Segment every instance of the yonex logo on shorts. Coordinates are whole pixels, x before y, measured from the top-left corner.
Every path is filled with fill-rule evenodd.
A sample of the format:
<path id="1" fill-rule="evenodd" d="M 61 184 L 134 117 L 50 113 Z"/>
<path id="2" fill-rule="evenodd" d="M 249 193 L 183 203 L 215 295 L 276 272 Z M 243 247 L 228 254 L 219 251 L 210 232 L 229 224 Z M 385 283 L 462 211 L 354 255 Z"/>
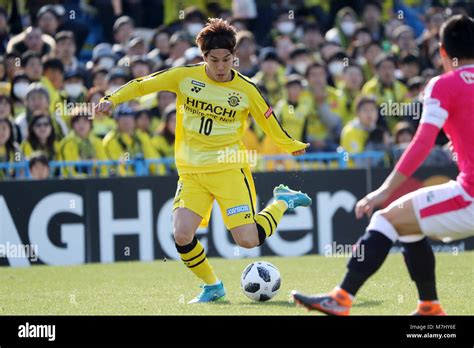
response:
<path id="1" fill-rule="evenodd" d="M 235 215 L 236 214 L 245 212 L 249 212 L 250 210 L 248 205 L 240 205 L 242 206 L 238 206 L 227 209 L 226 214 L 227 212 L 227 216 Z"/>

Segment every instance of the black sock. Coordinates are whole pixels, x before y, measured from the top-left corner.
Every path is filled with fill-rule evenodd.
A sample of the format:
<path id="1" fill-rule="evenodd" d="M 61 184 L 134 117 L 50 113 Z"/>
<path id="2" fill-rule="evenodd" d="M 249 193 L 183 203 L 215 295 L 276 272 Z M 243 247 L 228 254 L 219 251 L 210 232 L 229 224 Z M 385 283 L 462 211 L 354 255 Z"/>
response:
<path id="1" fill-rule="evenodd" d="M 392 240 L 387 237 L 383 234 L 374 230 L 368 230 L 359 240 L 356 245 L 356 247 L 347 265 L 348 270 L 340 286 L 343 289 L 355 296 L 358 290 L 361 288 L 365 281 L 377 271 L 383 263 L 393 244 Z"/>
<path id="2" fill-rule="evenodd" d="M 404 249 L 403 253 L 406 264 L 412 280 L 414 281 L 417 287 L 420 301 L 433 301 L 438 299 L 436 290 L 435 273 L 435 256 L 427 238 L 426 237 L 419 241 L 412 243 L 402 243 Z"/>
<path id="3" fill-rule="evenodd" d="M 266 238 L 266 234 L 264 229 L 263 226 L 262 226 L 257 223 L 256 225 L 257 227 L 259 242 L 258 246 L 261 246 L 264 242 Z"/>

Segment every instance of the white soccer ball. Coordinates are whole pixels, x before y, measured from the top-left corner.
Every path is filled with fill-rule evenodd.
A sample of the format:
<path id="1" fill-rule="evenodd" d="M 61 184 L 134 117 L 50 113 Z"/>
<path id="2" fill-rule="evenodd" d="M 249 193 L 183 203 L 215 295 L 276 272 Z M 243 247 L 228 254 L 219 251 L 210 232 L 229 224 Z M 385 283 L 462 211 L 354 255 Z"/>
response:
<path id="1" fill-rule="evenodd" d="M 255 301 L 267 301 L 274 297 L 279 291 L 281 284 L 281 277 L 277 268 L 269 262 L 259 261 L 249 264 L 243 271 L 241 278 L 241 287 L 245 295 Z"/>

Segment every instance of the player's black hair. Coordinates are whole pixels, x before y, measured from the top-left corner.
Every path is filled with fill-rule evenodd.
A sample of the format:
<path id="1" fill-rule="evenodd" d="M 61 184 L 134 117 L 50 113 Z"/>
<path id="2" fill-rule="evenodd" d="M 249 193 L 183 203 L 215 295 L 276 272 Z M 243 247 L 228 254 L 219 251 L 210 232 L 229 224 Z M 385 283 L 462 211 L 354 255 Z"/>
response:
<path id="1" fill-rule="evenodd" d="M 49 164 L 47 156 L 44 153 L 40 152 L 35 152 L 33 156 L 32 155 L 29 161 L 29 167 L 30 171 L 37 163 L 40 163 L 44 165 L 49 167 Z"/>
<path id="2" fill-rule="evenodd" d="M 204 28 L 199 32 L 196 38 L 196 42 L 201 51 L 204 55 L 208 54 L 210 50 L 215 49 L 225 49 L 229 50 L 233 54 L 234 54 L 236 43 L 236 32 L 235 28 L 226 21 L 222 19 L 218 18 L 209 18 L 208 22 Z"/>
<path id="3" fill-rule="evenodd" d="M 463 15 L 455 15 L 446 21 L 442 26 L 440 30 L 440 37 L 441 43 L 450 58 L 467 59 L 474 59 L 474 19 Z"/>
<path id="4" fill-rule="evenodd" d="M 321 68 L 322 69 L 327 73 L 326 67 L 323 63 L 319 62 L 313 62 L 307 67 L 305 75 L 305 78 L 308 78 L 310 71 L 313 69 Z"/>
<path id="5" fill-rule="evenodd" d="M 49 58 L 43 62 L 43 71 L 51 70 L 55 70 L 61 72 L 63 75 L 65 71 L 62 61 L 56 58 Z"/>
<path id="6" fill-rule="evenodd" d="M 375 97 L 368 95 L 361 95 L 357 97 L 355 101 L 356 111 L 360 111 L 358 110 L 365 104 L 372 104 L 376 107 L 374 108 L 378 108 L 377 99 L 376 101 Z"/>

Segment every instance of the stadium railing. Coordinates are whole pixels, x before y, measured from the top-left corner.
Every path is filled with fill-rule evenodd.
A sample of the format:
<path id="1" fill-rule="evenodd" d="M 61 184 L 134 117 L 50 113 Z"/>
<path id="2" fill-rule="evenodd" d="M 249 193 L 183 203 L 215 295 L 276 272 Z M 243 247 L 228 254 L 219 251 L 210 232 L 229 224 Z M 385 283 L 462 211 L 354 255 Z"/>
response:
<path id="1" fill-rule="evenodd" d="M 160 165 L 164 166 L 166 174 L 172 173 L 174 165 L 174 157 L 167 157 L 165 158 L 150 159 L 118 160 L 94 160 L 72 161 L 49 161 L 51 176 L 58 176 L 64 178 L 87 177 L 101 177 L 101 173 L 105 167 L 108 176 L 120 176 L 116 173 L 121 165 L 129 175 L 127 176 L 139 176 L 158 175 L 150 170 L 154 164 L 156 169 Z M 294 157 L 290 155 L 272 155 L 258 156 L 258 162 L 257 171 L 264 171 L 269 170 L 268 164 L 271 163 L 291 161 L 298 164 L 298 170 L 311 170 L 315 169 L 314 163 L 318 165 L 317 169 L 326 168 L 335 168 L 342 169 L 352 167 L 370 167 L 382 161 L 385 156 L 385 152 L 377 151 L 369 151 L 356 154 L 352 154 L 343 152 L 328 152 L 308 153 Z M 13 174 L 15 178 L 30 178 L 29 167 L 29 162 L 25 160 L 20 162 L 6 162 L 0 163 L 0 170 L 4 173 L 3 178 L 7 177 L 6 173 Z M 350 165 L 351 161 L 357 162 L 357 165 Z"/>

